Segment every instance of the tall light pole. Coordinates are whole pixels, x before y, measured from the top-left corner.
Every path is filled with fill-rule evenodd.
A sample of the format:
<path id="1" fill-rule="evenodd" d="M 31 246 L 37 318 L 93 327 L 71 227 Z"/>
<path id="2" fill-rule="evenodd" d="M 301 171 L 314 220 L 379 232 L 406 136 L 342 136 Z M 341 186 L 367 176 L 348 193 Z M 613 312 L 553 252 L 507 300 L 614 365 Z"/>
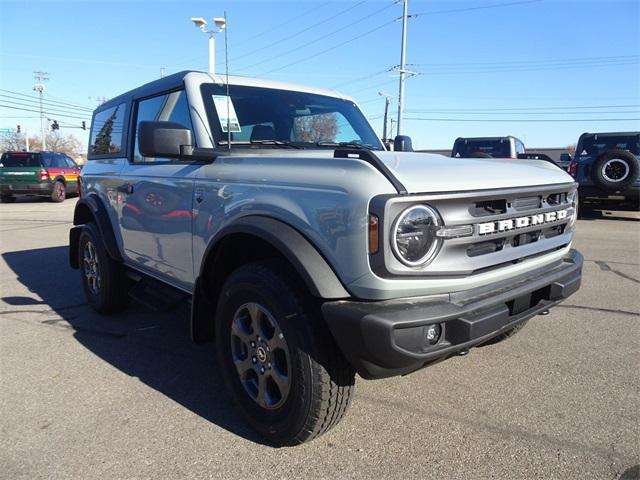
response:
<path id="1" fill-rule="evenodd" d="M 45 89 L 44 81 L 49 80 L 48 73 L 40 71 L 34 71 L 34 79 L 37 81 L 34 85 L 33 90 L 39 92 L 39 107 L 40 115 L 41 131 L 41 135 L 42 141 L 41 150 L 46 150 L 46 141 L 44 123 L 45 118 L 43 108 L 43 93 Z"/>
<path id="2" fill-rule="evenodd" d="M 223 31 L 226 26 L 226 19 L 218 17 L 212 19 L 217 29 L 209 30 L 207 28 L 207 21 L 201 17 L 192 17 L 191 20 L 197 28 L 198 28 L 204 33 L 209 34 L 209 74 L 213 75 L 215 72 L 215 43 L 214 34 Z"/>
<path id="3" fill-rule="evenodd" d="M 401 59 L 399 69 L 399 84 L 398 107 L 397 130 L 397 135 L 401 135 L 403 119 L 404 97 L 404 85 L 406 70 L 405 71 L 406 57 L 406 35 L 408 11 L 408 0 L 403 0 L 402 32 L 401 53 Z"/>

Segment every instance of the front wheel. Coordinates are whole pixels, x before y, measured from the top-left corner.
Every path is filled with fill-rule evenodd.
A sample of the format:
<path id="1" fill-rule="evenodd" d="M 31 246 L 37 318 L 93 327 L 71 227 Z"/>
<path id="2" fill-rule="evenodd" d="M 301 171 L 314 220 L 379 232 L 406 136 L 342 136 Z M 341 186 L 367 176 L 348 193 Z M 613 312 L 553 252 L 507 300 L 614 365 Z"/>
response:
<path id="1" fill-rule="evenodd" d="M 341 420 L 349 404 L 355 381 L 355 373 L 336 346 L 330 333 L 322 320 L 318 309 L 294 280 L 295 276 L 283 261 L 265 261 L 242 266 L 230 275 L 221 292 L 216 315 L 216 337 L 218 360 L 226 385 L 235 398 L 241 412 L 254 429 L 271 442 L 281 445 L 294 445 L 308 441 L 324 433 Z"/>
<path id="2" fill-rule="evenodd" d="M 94 224 L 90 223 L 84 226 L 79 239 L 78 254 L 78 262 L 82 284 L 88 302 L 98 313 L 113 313 L 121 310 L 126 306 L 128 299 L 127 280 L 123 266 L 111 258 L 105 248 L 99 233 Z"/>

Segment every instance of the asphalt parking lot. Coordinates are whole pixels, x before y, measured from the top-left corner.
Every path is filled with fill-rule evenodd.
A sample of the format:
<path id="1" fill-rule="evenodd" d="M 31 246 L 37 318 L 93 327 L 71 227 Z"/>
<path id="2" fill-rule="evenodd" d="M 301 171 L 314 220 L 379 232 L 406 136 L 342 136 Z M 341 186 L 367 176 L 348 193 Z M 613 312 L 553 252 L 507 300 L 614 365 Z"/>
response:
<path id="1" fill-rule="evenodd" d="M 124 314 L 108 317 L 97 316 L 86 306 L 77 273 L 68 266 L 66 245 L 75 199 L 59 204 L 26 199 L 10 205 L 0 205 L 0 380 L 0 478 L 253 478 L 494 478 L 637 479 L 640 454 L 640 222 L 632 220 L 592 219 L 579 221 L 575 245 L 586 257 L 582 290 L 549 315 L 537 317 L 517 336 L 505 342 L 482 348 L 405 377 L 369 382 L 359 380 L 354 401 L 344 421 L 326 435 L 301 447 L 277 449 L 264 445 L 240 419 L 223 388 L 212 347 L 190 344 L 186 309 L 160 315 L 135 304 Z"/>

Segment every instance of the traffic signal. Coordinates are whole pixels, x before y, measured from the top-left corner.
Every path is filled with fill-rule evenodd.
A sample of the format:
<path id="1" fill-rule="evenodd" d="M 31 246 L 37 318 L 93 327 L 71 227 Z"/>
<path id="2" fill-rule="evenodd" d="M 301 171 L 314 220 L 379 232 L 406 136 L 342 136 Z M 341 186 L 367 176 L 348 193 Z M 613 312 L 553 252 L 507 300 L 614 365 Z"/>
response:
<path id="1" fill-rule="evenodd" d="M 18 124 L 17 127 L 16 131 L 18 132 L 16 133 L 21 133 L 21 125 Z"/>
<path id="2" fill-rule="evenodd" d="M 51 130 L 59 130 L 59 125 L 57 121 L 55 120 L 54 120 L 51 126 Z"/>
<path id="3" fill-rule="evenodd" d="M 82 121 L 82 129 L 85 130 L 86 130 L 86 122 L 84 121 Z"/>

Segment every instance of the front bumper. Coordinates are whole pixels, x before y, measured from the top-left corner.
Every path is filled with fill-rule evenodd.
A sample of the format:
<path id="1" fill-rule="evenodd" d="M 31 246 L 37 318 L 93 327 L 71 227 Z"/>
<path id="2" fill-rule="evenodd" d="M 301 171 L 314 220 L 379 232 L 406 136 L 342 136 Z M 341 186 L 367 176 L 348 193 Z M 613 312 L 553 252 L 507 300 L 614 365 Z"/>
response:
<path id="1" fill-rule="evenodd" d="M 0 186 L 0 193 L 3 195 L 50 195 L 53 190 L 53 184 L 50 182 L 43 182 L 41 183 L 2 183 Z"/>
<path id="2" fill-rule="evenodd" d="M 580 285 L 583 257 L 577 250 L 572 250 L 558 263 L 503 282 L 452 294 L 417 298 L 408 298 L 377 302 L 343 300 L 322 304 L 322 312 L 337 343 L 349 362 L 363 378 L 372 379 L 405 374 L 464 351 L 481 344 L 555 305 L 577 291 Z M 423 340 L 427 326 L 438 323 L 441 327 L 442 333 L 437 344 L 430 346 Z"/>

